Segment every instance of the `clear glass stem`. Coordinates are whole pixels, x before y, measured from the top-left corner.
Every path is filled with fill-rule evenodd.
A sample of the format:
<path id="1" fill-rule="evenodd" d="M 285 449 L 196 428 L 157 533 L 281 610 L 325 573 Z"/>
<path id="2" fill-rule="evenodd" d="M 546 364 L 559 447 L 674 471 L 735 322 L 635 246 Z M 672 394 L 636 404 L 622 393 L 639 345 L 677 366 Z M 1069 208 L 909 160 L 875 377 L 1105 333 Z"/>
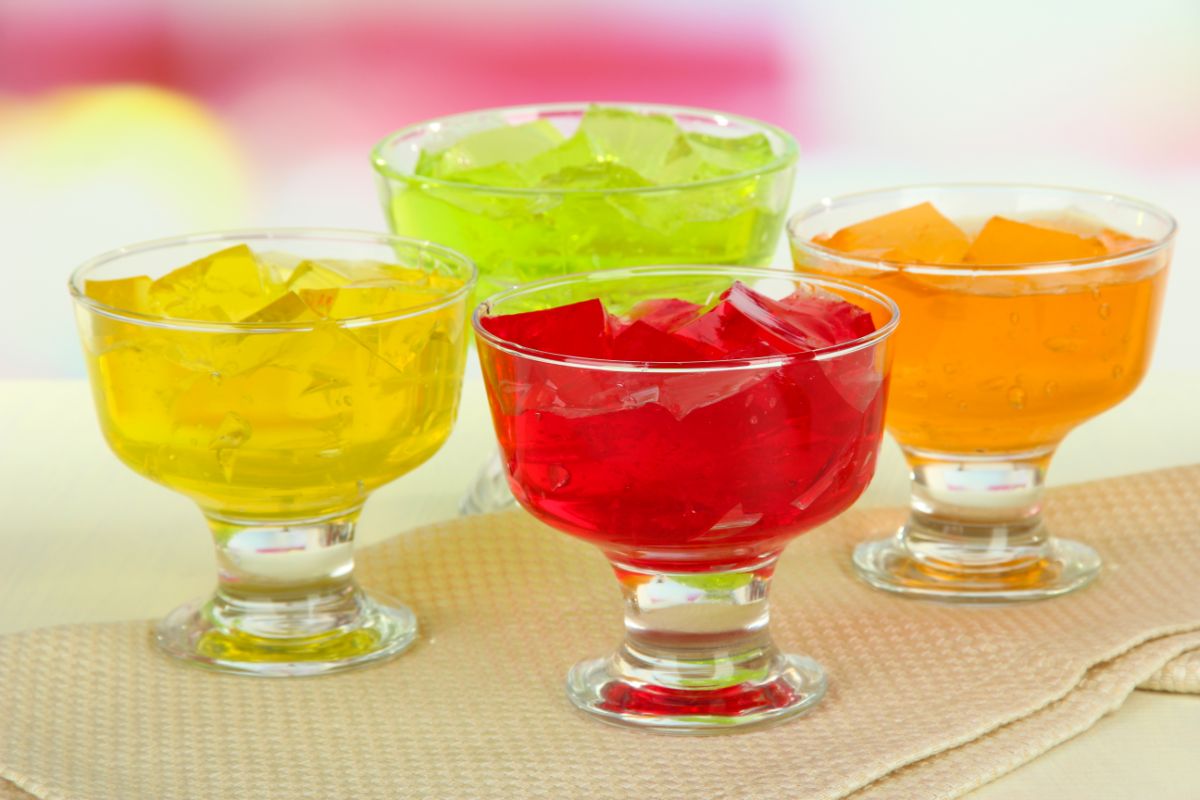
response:
<path id="1" fill-rule="evenodd" d="M 517 503 L 510 489 L 501 454 L 497 448 L 476 476 L 460 503 L 460 513 L 464 515 L 491 513 L 515 508 Z"/>
<path id="2" fill-rule="evenodd" d="M 900 533 L 913 556 L 931 569 L 953 572 L 1011 572 L 1029 568 L 1047 556 L 1050 538 L 1041 518 L 1045 476 L 1053 450 L 1049 449 L 999 457 L 954 457 L 906 449 L 912 483 L 910 517 Z"/>
<path id="3" fill-rule="evenodd" d="M 1086 545 L 1052 537 L 1042 518 L 1045 475 L 1055 448 L 1051 447 L 1016 454 L 974 455 L 943 454 L 905 448 L 912 479 L 910 515 L 898 533 L 889 539 L 866 542 L 855 550 L 855 566 L 862 577 L 876 587 L 902 593 L 949 600 L 1006 601 L 1038 599 L 1068 592 L 1087 584 L 1099 572 L 1100 557 Z"/>
<path id="4" fill-rule="evenodd" d="M 314 523 L 295 525 L 241 524 L 210 516 L 208 520 L 213 534 L 218 566 L 218 586 L 212 601 L 213 610 L 231 627 L 255 637 L 284 638 L 318 635 L 339 629 L 359 612 L 356 601 L 357 589 L 353 581 L 353 539 L 358 509 L 352 513 Z"/>
<path id="5" fill-rule="evenodd" d="M 768 632 L 769 612 L 768 594 L 772 567 L 751 572 L 710 574 L 661 574 L 652 576 L 616 567 L 625 602 L 625 638 L 615 657 L 622 662 L 623 672 L 659 687 L 680 689 L 721 688 L 763 675 L 777 651 Z"/>
<path id="6" fill-rule="evenodd" d="M 397 654 L 410 644 L 417 632 L 413 613 L 389 599 L 366 594 L 353 580 L 353 537 L 358 508 L 340 515 L 318 520 L 278 523 L 232 520 L 208 514 L 216 550 L 219 583 L 212 597 L 177 608 L 158 626 L 157 641 L 169 654 L 220 670 L 261 675 L 317 674 L 345 669 Z"/>
<path id="7" fill-rule="evenodd" d="M 568 676 L 568 693 L 574 704 L 611 722 L 685 733 L 708 733 L 790 716 L 811 707 L 825 692 L 825 677 L 819 665 L 809 659 L 781 654 L 770 637 L 768 592 L 774 563 L 741 571 L 714 573 L 659 573 L 613 563 L 625 599 L 625 638 L 615 655 L 578 664 Z"/>

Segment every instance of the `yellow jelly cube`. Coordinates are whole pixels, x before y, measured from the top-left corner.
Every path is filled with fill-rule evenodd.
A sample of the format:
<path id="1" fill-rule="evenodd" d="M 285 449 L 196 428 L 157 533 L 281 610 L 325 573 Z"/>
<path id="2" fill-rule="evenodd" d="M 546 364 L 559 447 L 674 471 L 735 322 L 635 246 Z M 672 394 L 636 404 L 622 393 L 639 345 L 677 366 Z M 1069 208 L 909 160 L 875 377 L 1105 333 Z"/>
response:
<path id="1" fill-rule="evenodd" d="M 444 296 L 452 293 L 462 288 L 464 284 L 463 280 L 457 277 L 445 276 L 431 273 L 424 276 L 427 278 L 429 289 L 434 290 L 432 293 L 436 296 Z"/>
<path id="2" fill-rule="evenodd" d="M 272 286 L 273 294 L 280 295 L 288 290 L 287 282 L 289 278 L 298 267 L 304 262 L 303 258 L 279 251 L 255 252 L 256 258 L 263 269 L 267 279 Z"/>
<path id="3" fill-rule="evenodd" d="M 148 276 L 137 276 L 135 277 L 111 280 L 86 280 L 84 287 L 84 294 L 91 299 L 108 306 L 125 311 L 149 315 L 156 314 L 155 304 L 151 301 L 150 290 L 152 282 Z"/>
<path id="4" fill-rule="evenodd" d="M 420 270 L 402 267 L 398 265 L 373 262 L 372 272 L 368 273 L 364 271 L 361 276 L 354 279 L 353 285 L 361 285 L 400 284 L 407 287 L 421 288 L 434 286 L 433 279 L 441 277 Z"/>
<path id="5" fill-rule="evenodd" d="M 324 265 L 317 261 L 305 260 L 293 269 L 286 282 L 288 289 L 292 291 L 328 289 L 340 287 L 349 283 L 349 279 L 341 273 Z"/>
<path id="6" fill-rule="evenodd" d="M 256 257 L 260 264 L 279 275 L 289 275 L 306 260 L 302 257 L 279 251 L 256 252 Z"/>
<path id="7" fill-rule="evenodd" d="M 323 318 L 319 315 L 294 292 L 290 291 L 240 321 L 251 323 L 315 322 Z"/>
<path id="8" fill-rule="evenodd" d="M 421 270 L 405 268 L 395 264 L 367 260 L 324 262 L 349 277 L 351 286 L 371 286 L 394 287 L 398 285 L 413 287 L 425 287 L 429 285 L 429 275 Z"/>
<path id="9" fill-rule="evenodd" d="M 389 287 L 398 284 L 414 286 L 429 286 L 429 276 L 424 272 L 378 261 L 364 259 L 358 260 L 321 259 L 302 261 L 292 272 L 288 280 L 288 287 L 294 290 L 335 288 L 348 285 Z"/>
<path id="10" fill-rule="evenodd" d="M 154 282 L 150 289 L 151 298 L 158 303 L 166 314 L 175 318 L 211 321 L 236 321 L 254 313 L 271 301 L 279 289 L 271 279 L 268 271 L 261 265 L 247 246 L 239 245 L 212 254 L 173 271 Z"/>
<path id="11" fill-rule="evenodd" d="M 321 316 L 330 319 L 344 319 L 401 312 L 436 301 L 444 293 L 421 288 L 357 286 L 325 289 L 302 289 L 299 293 L 300 299 Z"/>

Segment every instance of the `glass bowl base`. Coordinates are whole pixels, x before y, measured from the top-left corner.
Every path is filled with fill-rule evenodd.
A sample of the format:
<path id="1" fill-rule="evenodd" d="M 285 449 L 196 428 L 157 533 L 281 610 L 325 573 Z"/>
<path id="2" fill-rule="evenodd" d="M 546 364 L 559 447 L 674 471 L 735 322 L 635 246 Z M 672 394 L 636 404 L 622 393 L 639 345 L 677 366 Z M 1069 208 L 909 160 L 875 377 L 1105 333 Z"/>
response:
<path id="1" fill-rule="evenodd" d="M 576 707 L 607 723 L 668 734 L 705 735 L 729 733 L 785 721 L 811 709 L 826 694 L 827 682 L 823 668 L 812 659 L 791 655 L 778 655 L 773 658 L 767 671 L 749 680 L 722 688 L 684 688 L 660 686 L 631 679 L 614 672 L 614 658 L 600 658 L 579 663 L 568 673 L 567 696 Z"/>
<path id="2" fill-rule="evenodd" d="M 509 486 L 500 454 L 496 450 L 476 476 L 459 505 L 461 515 L 470 515 L 490 513 L 516 508 L 517 503 Z"/>
<path id="3" fill-rule="evenodd" d="M 1101 559 L 1094 549 L 1079 542 L 1051 537 L 1044 545 L 1044 554 L 1033 562 L 1016 569 L 979 569 L 942 560 L 934 562 L 917 558 L 900 535 L 861 543 L 855 549 L 853 561 L 858 576 L 875 588 L 907 596 L 953 602 L 992 603 L 1020 602 L 1050 598 L 1080 589 L 1092 581 L 1100 571 Z"/>
<path id="4" fill-rule="evenodd" d="M 407 649 L 416 638 L 418 627 L 416 618 L 412 611 L 388 597 L 359 590 L 355 591 L 353 612 L 331 620 L 314 619 L 315 630 L 295 630 L 298 626 L 284 614 L 272 612 L 267 603 L 250 614 L 241 614 L 234 625 L 225 613 L 219 598 L 200 599 L 175 609 L 157 624 L 153 635 L 157 646 L 170 656 L 200 667 L 223 672 L 262 677 L 314 676 L 360 668 L 392 658 Z M 292 635 L 262 635 L 263 630 L 284 631 L 290 628 Z"/>

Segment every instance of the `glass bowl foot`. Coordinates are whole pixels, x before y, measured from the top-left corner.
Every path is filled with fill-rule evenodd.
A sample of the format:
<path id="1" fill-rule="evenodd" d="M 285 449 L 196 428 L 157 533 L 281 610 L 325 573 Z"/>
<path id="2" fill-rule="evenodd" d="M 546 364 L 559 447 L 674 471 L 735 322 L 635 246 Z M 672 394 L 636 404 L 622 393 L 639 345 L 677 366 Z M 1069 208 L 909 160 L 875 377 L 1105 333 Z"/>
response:
<path id="1" fill-rule="evenodd" d="M 155 643 L 168 655 L 194 665 L 223 672 L 263 677 L 313 676 L 359 668 L 394 657 L 409 647 L 416 637 L 418 626 L 412 611 L 388 597 L 354 588 L 324 610 L 309 599 L 253 603 L 228 601 L 219 594 L 211 598 L 197 600 L 175 609 L 157 624 L 154 634 Z"/>
<path id="2" fill-rule="evenodd" d="M 1042 554 L 1036 559 L 1017 559 L 1007 564 L 1001 559 L 986 568 L 957 561 L 943 550 L 937 558 L 922 558 L 909 547 L 901 534 L 889 538 L 861 543 L 855 550 L 853 562 L 859 577 L 876 588 L 907 596 L 953 602 L 996 603 L 1031 601 L 1057 596 L 1082 588 L 1092 581 L 1100 571 L 1101 559 L 1094 549 L 1076 541 L 1048 537 L 1042 547 Z"/>
<path id="3" fill-rule="evenodd" d="M 607 723 L 668 734 L 707 735 L 733 732 L 783 721 L 808 711 L 825 695 L 827 684 L 823 667 L 809 658 L 791 655 L 774 655 L 765 670 L 759 670 L 739 682 L 720 687 L 687 687 L 652 684 L 621 673 L 619 658 L 604 658 L 581 662 L 570 671 L 567 681 L 567 696 L 575 706 Z"/>

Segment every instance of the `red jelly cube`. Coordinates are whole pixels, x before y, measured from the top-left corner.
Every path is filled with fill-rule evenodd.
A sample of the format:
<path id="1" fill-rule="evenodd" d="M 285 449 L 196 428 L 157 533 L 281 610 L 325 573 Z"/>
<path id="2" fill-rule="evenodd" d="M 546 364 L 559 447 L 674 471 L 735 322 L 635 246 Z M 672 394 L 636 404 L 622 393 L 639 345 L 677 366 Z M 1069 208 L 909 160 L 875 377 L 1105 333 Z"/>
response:
<path id="1" fill-rule="evenodd" d="M 632 361 L 661 362 L 688 362 L 714 360 L 721 358 L 720 352 L 700 342 L 685 339 L 648 324 L 643 318 L 628 324 L 613 338 L 612 353 L 614 358 Z"/>
<path id="2" fill-rule="evenodd" d="M 480 353 L 499 439 L 516 496 L 535 516 L 596 543 L 623 564 L 688 571 L 729 568 L 758 562 L 781 549 L 788 538 L 833 516 L 855 499 L 870 478 L 881 431 L 886 383 L 876 347 L 825 360 L 796 358 L 744 368 L 640 370 L 636 362 L 695 359 L 696 353 L 725 358 L 795 353 L 856 339 L 875 328 L 867 312 L 831 294 L 803 292 L 775 301 L 736 284 L 706 313 L 686 301 L 660 300 L 636 306 L 631 320 L 608 319 L 610 352 L 631 366 L 550 363 L 505 352 L 480 339 Z M 545 347 L 561 353 L 563 338 L 579 332 L 556 328 Z"/>
<path id="3" fill-rule="evenodd" d="M 608 315 L 599 299 L 591 299 L 567 305 L 543 310 L 482 318 L 481 323 L 485 330 L 508 342 L 552 354 L 591 358 L 609 358 L 611 353 Z"/>
<path id="4" fill-rule="evenodd" d="M 643 301 L 635 305 L 628 315 L 630 320 L 639 320 L 661 331 L 671 332 L 696 319 L 703 313 L 703 306 L 687 301 L 671 298 L 669 299 L 655 299 Z"/>
<path id="5" fill-rule="evenodd" d="M 755 292 L 738 281 L 728 292 L 726 301 L 779 342 L 778 347 L 784 352 L 802 352 L 818 349 L 834 343 L 831 339 L 831 331 L 819 324 L 813 324 L 802 314 L 795 314 L 782 304 Z"/>
<path id="6" fill-rule="evenodd" d="M 790 327 L 799 330 L 816 339 L 823 339 L 827 346 L 843 343 L 868 335 L 877 328 L 869 312 L 833 294 L 819 290 L 799 290 L 775 303 L 776 310 Z"/>
<path id="7" fill-rule="evenodd" d="M 607 311 L 608 333 L 610 340 L 614 340 L 618 336 L 631 325 L 631 322 L 620 316 Z"/>
<path id="8" fill-rule="evenodd" d="M 793 352 L 797 349 L 785 340 L 780 340 L 747 315 L 730 301 L 731 290 L 722 295 L 722 300 L 705 314 L 676 330 L 673 336 L 716 350 L 725 358 L 745 358 Z"/>
<path id="9" fill-rule="evenodd" d="M 736 282 L 722 297 L 721 302 L 708 313 L 676 331 L 676 335 L 717 348 L 727 357 L 740 357 L 805 352 L 853 340 L 874 330 L 874 324 L 868 312 L 832 294 L 801 290 L 777 302 L 754 291 L 740 282 Z"/>

